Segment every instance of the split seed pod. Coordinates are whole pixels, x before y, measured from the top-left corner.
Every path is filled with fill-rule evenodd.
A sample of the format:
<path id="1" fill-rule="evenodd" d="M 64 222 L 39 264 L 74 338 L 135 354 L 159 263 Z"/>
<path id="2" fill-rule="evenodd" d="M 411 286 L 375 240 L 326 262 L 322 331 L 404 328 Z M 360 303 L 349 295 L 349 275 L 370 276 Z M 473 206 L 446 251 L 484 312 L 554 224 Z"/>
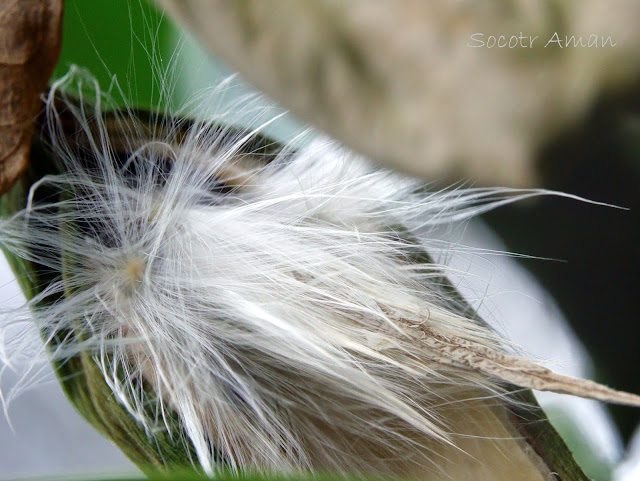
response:
<path id="1" fill-rule="evenodd" d="M 518 355 L 474 313 L 446 278 L 446 267 L 433 262 L 431 254 L 443 247 L 429 238 L 430 229 L 462 221 L 503 204 L 548 192 L 477 188 L 430 191 L 416 180 L 379 168 L 326 140 L 314 140 L 301 147 L 277 144 L 260 131 L 223 126 L 215 115 L 205 121 L 102 109 L 103 96 L 88 75 L 73 71 L 52 86 L 47 100 L 42 145 L 34 152 L 54 158 L 50 173 L 18 184 L 4 201 L 5 207 L 23 205 L 2 223 L 0 240 L 28 294 L 33 323 L 41 330 L 64 388 L 80 411 L 146 471 L 195 464 L 211 475 L 221 471 L 327 472 L 422 479 L 547 480 L 554 472 L 566 481 L 586 479 L 526 389 L 549 390 L 640 406 L 640 398 L 588 382 L 560 376 Z"/>

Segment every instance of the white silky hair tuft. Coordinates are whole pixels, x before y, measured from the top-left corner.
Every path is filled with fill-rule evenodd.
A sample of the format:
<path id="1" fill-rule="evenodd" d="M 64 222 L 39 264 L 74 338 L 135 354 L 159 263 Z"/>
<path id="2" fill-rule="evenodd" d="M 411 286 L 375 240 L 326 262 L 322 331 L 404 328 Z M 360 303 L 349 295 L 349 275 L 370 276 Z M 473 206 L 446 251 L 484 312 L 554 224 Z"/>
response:
<path id="1" fill-rule="evenodd" d="M 30 302 L 30 323 L 52 338 L 69 330 L 79 334 L 61 341 L 49 355 L 62 361 L 86 350 L 92 354 L 119 402 L 146 428 L 149 436 L 168 427 L 162 423 L 168 410 L 176 413 L 201 466 L 209 473 L 215 472 L 219 455 L 231 469 L 321 470 L 397 475 L 397 465 L 439 465 L 438 445 L 455 446 L 458 434 L 449 426 L 444 412 L 463 399 L 482 396 L 505 400 L 505 384 L 487 368 L 474 369 L 472 358 L 441 353 L 443 345 L 459 350 L 470 344 L 492 359 L 510 359 L 505 341 L 474 316 L 446 279 L 446 267 L 433 262 L 429 254 L 443 249 L 442 241 L 429 241 L 430 228 L 459 222 L 509 202 L 546 193 L 498 188 L 460 188 L 431 191 L 418 181 L 381 168 L 321 137 L 301 145 L 280 147 L 270 154 L 251 146 L 262 130 L 221 127 L 218 116 L 190 123 L 175 117 L 154 116 L 149 124 L 133 118 L 134 111 L 108 115 L 101 106 L 105 98 L 88 75 L 74 70 L 51 86 L 46 114 L 52 152 L 64 173 L 45 177 L 33 187 L 28 207 L 2 223 L 0 242 L 8 251 L 63 274 Z M 70 136 L 64 132 L 62 115 L 71 115 L 84 130 Z M 60 198 L 35 201 L 43 187 L 63 192 Z M 65 93 L 72 86 L 75 93 L 95 90 L 89 99 L 74 100 Z M 48 295 L 64 293 L 64 298 L 48 306 L 41 303 Z M 154 396 L 142 388 L 141 380 L 153 387 Z"/>

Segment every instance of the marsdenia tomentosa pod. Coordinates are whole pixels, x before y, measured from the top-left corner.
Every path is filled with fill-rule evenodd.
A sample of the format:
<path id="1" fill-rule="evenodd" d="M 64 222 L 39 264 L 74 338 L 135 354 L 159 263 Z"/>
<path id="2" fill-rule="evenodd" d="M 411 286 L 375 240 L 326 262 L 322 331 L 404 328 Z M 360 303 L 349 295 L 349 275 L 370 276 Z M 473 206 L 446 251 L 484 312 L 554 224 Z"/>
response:
<path id="1" fill-rule="evenodd" d="M 130 112 L 105 114 L 97 86 L 91 102 L 74 100 L 64 92 L 74 82 L 78 93 L 94 86 L 90 77 L 74 70 L 51 87 L 46 114 L 50 149 L 59 163 L 59 174 L 46 176 L 33 186 L 27 207 L 1 223 L 0 243 L 12 253 L 58 274 L 30 303 L 33 323 L 49 336 L 52 358 L 62 360 L 89 352 L 118 401 L 152 438 L 170 428 L 169 415 L 176 414 L 181 431 L 203 470 L 214 474 L 220 460 L 231 470 L 326 471 L 421 478 L 446 476 L 457 480 L 472 470 L 481 479 L 512 479 L 515 472 L 530 480 L 549 473 L 505 419 L 514 386 L 567 393 L 640 406 L 640 398 L 589 382 L 563 377 L 512 353 L 509 345 L 473 314 L 446 280 L 446 267 L 432 262 L 428 252 L 442 249 L 442 243 L 429 240 L 430 228 L 465 220 L 506 203 L 549 192 L 478 188 L 460 188 L 431 192 L 416 180 L 382 169 L 322 138 L 297 148 L 271 145 L 256 131 L 220 126 L 215 115 L 205 121 L 188 122 L 159 115 L 143 121 Z M 59 196 L 37 199 L 41 189 L 53 189 Z"/>

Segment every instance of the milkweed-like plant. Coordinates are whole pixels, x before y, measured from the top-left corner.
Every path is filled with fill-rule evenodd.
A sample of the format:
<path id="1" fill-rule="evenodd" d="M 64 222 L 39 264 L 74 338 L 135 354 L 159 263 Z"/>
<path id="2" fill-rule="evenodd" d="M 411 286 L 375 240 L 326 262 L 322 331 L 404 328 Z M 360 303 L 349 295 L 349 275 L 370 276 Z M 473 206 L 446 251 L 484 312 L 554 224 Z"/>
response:
<path id="1" fill-rule="evenodd" d="M 21 320 L 37 328 L 65 392 L 81 414 L 152 478 L 176 471 L 206 476 L 355 476 L 424 479 L 547 479 L 554 474 L 567 481 L 586 479 L 528 389 L 548 390 L 632 405 L 640 404 L 638 396 L 557 374 L 533 362 L 493 331 L 466 302 L 448 278 L 448 267 L 436 259 L 451 245 L 432 236 L 436 228 L 452 225 L 507 204 L 539 195 L 574 196 L 538 189 L 462 187 L 443 189 L 378 166 L 331 140 L 310 132 L 288 144 L 269 137 L 263 124 L 250 128 L 232 125 L 217 111 L 196 119 L 180 111 L 167 113 L 115 107 L 90 75 L 75 68 L 47 89 L 31 145 L 28 167 L 2 199 L 0 242 L 28 299 L 29 317 Z M 234 104 L 231 109 L 261 110 L 255 99 Z M 205 97 L 215 105 L 225 83 Z"/>

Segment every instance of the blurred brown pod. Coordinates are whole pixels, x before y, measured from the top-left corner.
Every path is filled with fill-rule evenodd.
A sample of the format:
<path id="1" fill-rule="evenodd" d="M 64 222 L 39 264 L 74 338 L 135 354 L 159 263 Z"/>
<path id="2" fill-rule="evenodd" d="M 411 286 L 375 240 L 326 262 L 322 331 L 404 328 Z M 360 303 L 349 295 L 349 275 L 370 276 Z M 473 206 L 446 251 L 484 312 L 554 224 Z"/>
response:
<path id="1" fill-rule="evenodd" d="M 28 164 L 31 140 L 34 127 L 34 120 L 40 107 L 39 96 L 46 88 L 60 51 L 63 0 L 0 0 L 0 194 L 8 191 Z"/>

